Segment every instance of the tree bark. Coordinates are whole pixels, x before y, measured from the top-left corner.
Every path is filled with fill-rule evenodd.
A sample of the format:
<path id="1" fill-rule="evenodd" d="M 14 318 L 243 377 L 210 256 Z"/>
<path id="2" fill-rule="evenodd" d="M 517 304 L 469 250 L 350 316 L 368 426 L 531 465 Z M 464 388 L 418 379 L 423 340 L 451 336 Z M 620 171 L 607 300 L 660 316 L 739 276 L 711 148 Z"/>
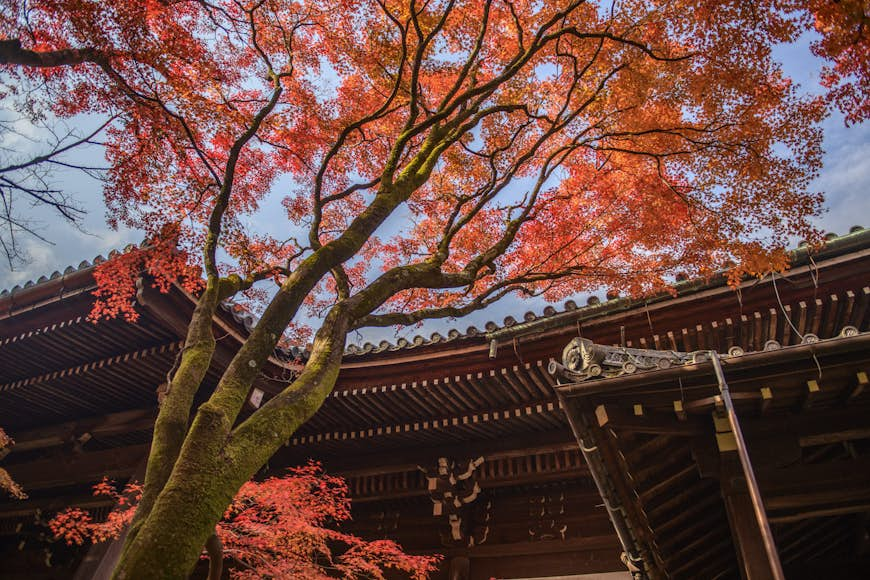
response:
<path id="1" fill-rule="evenodd" d="M 160 405 L 160 411 L 156 421 L 146 470 L 143 493 L 124 545 L 124 552 L 137 535 L 140 527 L 147 518 L 156 500 L 170 476 L 187 434 L 190 417 L 190 412 L 194 397 L 210 365 L 215 346 L 215 340 L 212 333 L 212 320 L 219 296 L 218 284 L 212 279 L 199 299 L 192 317 L 178 367 L 167 386 L 167 392 Z"/>
<path id="2" fill-rule="evenodd" d="M 253 416 L 234 429 L 225 409 L 211 401 L 201 404 L 169 478 L 134 537 L 128 543 L 112 577 L 118 580 L 182 580 L 190 575 L 217 524 L 240 487 L 254 475 L 268 459 L 320 406 L 336 383 L 348 325 L 346 311 L 335 306 L 317 334 L 305 369 L 291 386 L 267 403 Z"/>

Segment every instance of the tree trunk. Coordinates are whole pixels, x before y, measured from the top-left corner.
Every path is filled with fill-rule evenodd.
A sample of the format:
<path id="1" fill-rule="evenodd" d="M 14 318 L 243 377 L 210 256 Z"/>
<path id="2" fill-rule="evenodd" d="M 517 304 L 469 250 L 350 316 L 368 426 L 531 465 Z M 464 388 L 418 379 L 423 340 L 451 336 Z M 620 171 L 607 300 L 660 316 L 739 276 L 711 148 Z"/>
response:
<path id="1" fill-rule="evenodd" d="M 238 390 L 245 397 L 254 379 L 228 368 L 211 398 L 199 407 L 166 483 L 159 492 L 149 514 L 145 515 L 134 537 L 129 539 L 112 578 L 118 580 L 182 580 L 190 575 L 207 541 L 240 487 L 253 476 L 294 432 L 318 410 L 336 383 L 347 332 L 349 305 L 341 304 L 333 307 L 315 336 L 310 356 L 303 370 L 294 382 L 239 425 L 232 428 L 238 413 L 237 396 L 220 396 L 221 387 Z M 274 346 L 270 343 L 268 350 L 259 353 L 263 361 Z"/>
<path id="2" fill-rule="evenodd" d="M 187 579 L 201 555 L 203 548 L 236 492 L 252 474 L 242 474 L 229 463 L 217 445 L 210 449 L 200 449 L 198 453 L 182 453 L 169 480 L 157 499 L 150 514 L 141 526 L 135 539 L 129 544 L 117 566 L 113 578 L 126 580 L 175 579 Z"/>
<path id="3" fill-rule="evenodd" d="M 204 546 L 238 490 L 301 425 L 316 412 L 332 389 L 338 376 L 347 323 L 339 314 L 330 314 L 318 332 L 306 367 L 292 385 L 264 405 L 251 417 L 234 429 L 226 408 L 210 400 L 200 406 L 171 474 L 134 538 L 128 542 L 112 577 L 117 580 L 182 580 L 189 576 L 201 554 Z"/>

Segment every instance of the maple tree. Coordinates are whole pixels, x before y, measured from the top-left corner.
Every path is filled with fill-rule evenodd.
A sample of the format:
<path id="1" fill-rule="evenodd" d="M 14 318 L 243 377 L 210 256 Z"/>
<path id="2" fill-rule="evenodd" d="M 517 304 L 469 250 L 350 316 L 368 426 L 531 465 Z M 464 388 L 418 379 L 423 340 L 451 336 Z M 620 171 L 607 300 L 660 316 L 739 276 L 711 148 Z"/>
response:
<path id="1" fill-rule="evenodd" d="M 350 501 L 346 484 L 342 478 L 325 474 L 319 464 L 312 462 L 305 466 L 289 469 L 286 476 L 269 478 L 261 482 L 251 481 L 242 486 L 216 528 L 216 535 L 203 558 L 209 558 L 209 578 L 221 578 L 221 559 L 230 558 L 238 564 L 230 570 L 230 576 L 238 580 L 256 580 L 260 578 L 322 580 L 338 577 L 351 580 L 359 578 L 384 580 L 384 570 L 401 571 L 414 580 L 423 580 L 437 569 L 438 556 L 412 556 L 404 553 L 399 545 L 389 540 L 366 541 L 332 527 L 350 520 Z M 129 482 L 121 491 L 110 481 L 105 480 L 94 487 L 94 495 L 112 498 L 116 505 L 104 521 L 95 521 L 87 511 L 73 507 L 56 514 L 48 523 L 55 537 L 73 545 L 82 545 L 85 541 L 100 542 L 118 537 L 132 519 L 141 496 L 141 485 Z"/>
<path id="2" fill-rule="evenodd" d="M 9 74 L 40 81 L 43 97 L 59 118 L 86 112 L 108 115 L 106 198 L 110 223 L 145 230 L 150 242 L 98 267 L 98 299 L 93 315 L 136 317 L 132 291 L 144 268 L 162 289 L 179 282 L 198 297 L 182 353 L 160 406 L 140 500 L 115 575 L 119 578 L 181 578 L 187 575 L 235 494 L 326 398 L 336 382 L 346 336 L 356 328 L 415 324 L 424 319 L 462 316 L 510 294 L 560 297 L 601 286 L 634 294 L 664 290 L 677 272 L 704 276 L 733 261 L 732 277 L 786 267 L 783 243 L 791 236 L 816 236 L 807 221 L 820 210 L 821 196 L 806 192 L 821 163 L 819 123 L 829 103 L 802 95 L 770 57 L 773 44 L 791 41 L 816 20 L 826 23 L 822 4 L 701 0 L 599 2 L 504 0 L 462 1 L 182 0 L 178 1 L 0 0 L 0 59 Z M 299 325 L 306 308 L 321 313 L 305 367 L 285 388 L 244 420 L 238 419 L 253 382 L 280 341 Z M 211 319 L 222 300 L 261 297 L 259 320 L 205 404 L 191 409 L 215 348 Z M 835 92 L 863 73 L 836 44 L 818 48 L 836 63 L 829 83 Z M 288 223 L 274 232 L 256 226 L 280 206 Z"/>

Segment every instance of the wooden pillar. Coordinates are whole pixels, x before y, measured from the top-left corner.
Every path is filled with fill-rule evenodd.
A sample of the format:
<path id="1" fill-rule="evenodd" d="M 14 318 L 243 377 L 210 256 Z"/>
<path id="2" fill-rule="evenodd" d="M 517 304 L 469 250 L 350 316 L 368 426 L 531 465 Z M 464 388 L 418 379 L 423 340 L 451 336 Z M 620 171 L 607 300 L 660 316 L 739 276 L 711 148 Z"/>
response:
<path id="1" fill-rule="evenodd" d="M 109 580 L 120 557 L 129 528 L 125 528 L 117 538 L 92 545 L 89 549 L 84 559 L 78 568 L 73 580 Z"/>
<path id="2" fill-rule="evenodd" d="M 449 580 L 468 580 L 470 577 L 470 559 L 466 556 L 453 556 L 449 562 Z"/>
<path id="3" fill-rule="evenodd" d="M 721 490 L 737 555 L 740 562 L 741 576 L 747 580 L 771 580 L 775 578 L 765 549 L 762 535 L 753 508 L 746 482 L 742 472 L 739 459 L 736 452 L 730 451 L 721 454 Z"/>

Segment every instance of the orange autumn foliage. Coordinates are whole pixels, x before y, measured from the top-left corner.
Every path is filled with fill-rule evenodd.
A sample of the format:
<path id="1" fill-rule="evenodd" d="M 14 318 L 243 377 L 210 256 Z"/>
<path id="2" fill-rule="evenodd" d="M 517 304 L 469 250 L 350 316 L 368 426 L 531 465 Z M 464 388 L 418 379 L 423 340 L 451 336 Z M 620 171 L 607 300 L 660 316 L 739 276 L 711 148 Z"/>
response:
<path id="1" fill-rule="evenodd" d="M 77 507 L 70 507 L 56 514 L 47 524 L 56 538 L 63 539 L 68 545 L 82 545 L 87 542 L 102 542 L 117 538 L 130 523 L 135 512 L 135 506 L 141 498 L 142 486 L 136 482 L 129 482 L 122 489 L 118 489 L 112 481 L 105 478 L 93 487 L 93 496 L 112 499 L 115 506 L 104 521 L 94 521 L 89 512 Z"/>
<path id="2" fill-rule="evenodd" d="M 305 466 L 289 469 L 285 476 L 249 482 L 242 487 L 215 530 L 222 544 L 224 557 L 237 563 L 230 571 L 230 576 L 238 580 L 255 580 L 261 578 L 319 580 L 334 578 L 383 580 L 385 571 L 392 570 L 414 580 L 423 580 L 436 570 L 441 556 L 416 556 L 405 553 L 397 543 L 387 539 L 368 541 L 334 528 L 350 520 L 350 500 L 344 479 L 325 474 L 318 463 L 310 463 Z M 116 506 L 105 521 L 95 521 L 86 510 L 72 507 L 57 514 L 47 523 L 55 537 L 71 545 L 81 545 L 86 542 L 102 542 L 117 538 L 130 523 L 141 495 L 141 485 L 129 482 L 121 491 L 111 482 L 105 479 L 94 487 L 94 495 L 114 499 Z"/>
<path id="3" fill-rule="evenodd" d="M 121 114 L 110 130 L 106 151 L 112 167 L 105 193 L 111 222 L 141 229 L 154 241 L 168 227 L 181 230 L 174 260 L 118 259 L 103 266 L 96 315 L 135 315 L 129 307 L 134 271 L 143 265 L 160 280 L 173 279 L 202 263 L 199 253 L 235 138 L 267 102 L 277 73 L 282 94 L 234 165 L 233 188 L 219 242 L 227 257 L 222 271 L 247 275 L 274 267 L 289 272 L 307 254 L 340 234 L 370 203 L 385 165 L 406 163 L 434 128 L 473 104 L 481 110 L 466 132 L 444 151 L 432 176 L 408 199 L 406 211 L 382 237 L 372 237 L 345 266 L 351 289 L 360 287 L 386 269 L 446 250 L 444 269 L 457 271 L 504 234 L 506 224 L 522 210 L 523 195 L 535 197 L 534 207 L 509 245 L 468 288 L 402 290 L 387 302 L 395 308 L 437 308 L 510 291 L 542 293 L 554 300 L 600 284 L 635 293 L 665 288 L 676 269 L 704 276 L 731 259 L 741 266 L 768 259 L 789 235 L 813 236 L 805 220 L 819 210 L 819 198 L 804 191 L 820 162 L 819 135 L 814 123 L 825 113 L 822 102 L 801 97 L 769 57 L 769 45 L 790 40 L 811 24 L 824 35 L 815 50 L 834 64 L 825 77 L 838 103 L 847 104 L 853 121 L 866 114 L 866 18 L 857 2 L 753 3 L 718 1 L 623 2 L 613 9 L 593 3 L 552 2 L 542 11 L 535 2 L 467 2 L 453 5 L 427 4 L 414 19 L 407 3 L 307 2 L 271 1 L 257 9 L 236 2 L 101 2 L 93 0 L 53 0 L 27 3 L 27 30 L 22 30 L 22 3 L 4 0 L 3 35 L 21 38 L 32 51 L 89 50 L 98 55 L 72 67 L 34 68 L 15 72 L 44 81 L 54 114 Z M 258 232 L 247 216 L 271 204 L 289 178 L 282 201 L 288 222 L 283 231 Z M 499 81 L 541 30 L 554 36 L 507 80 Z M 326 279 L 308 301 L 314 308 L 334 302 L 335 284 Z M 465 95 L 489 84 L 500 85 L 485 98 L 452 108 Z M 431 125 L 409 136 L 394 160 L 403 130 L 426 117 Z"/>
<path id="4" fill-rule="evenodd" d="M 848 123 L 858 123 L 870 119 L 870 7 L 865 0 L 840 0 L 836 2 L 821 0 L 811 0 L 806 3 L 813 20 L 813 27 L 822 38 L 812 46 L 813 52 L 831 63 L 822 73 L 822 84 L 830 89 L 829 97 L 844 114 Z"/>

